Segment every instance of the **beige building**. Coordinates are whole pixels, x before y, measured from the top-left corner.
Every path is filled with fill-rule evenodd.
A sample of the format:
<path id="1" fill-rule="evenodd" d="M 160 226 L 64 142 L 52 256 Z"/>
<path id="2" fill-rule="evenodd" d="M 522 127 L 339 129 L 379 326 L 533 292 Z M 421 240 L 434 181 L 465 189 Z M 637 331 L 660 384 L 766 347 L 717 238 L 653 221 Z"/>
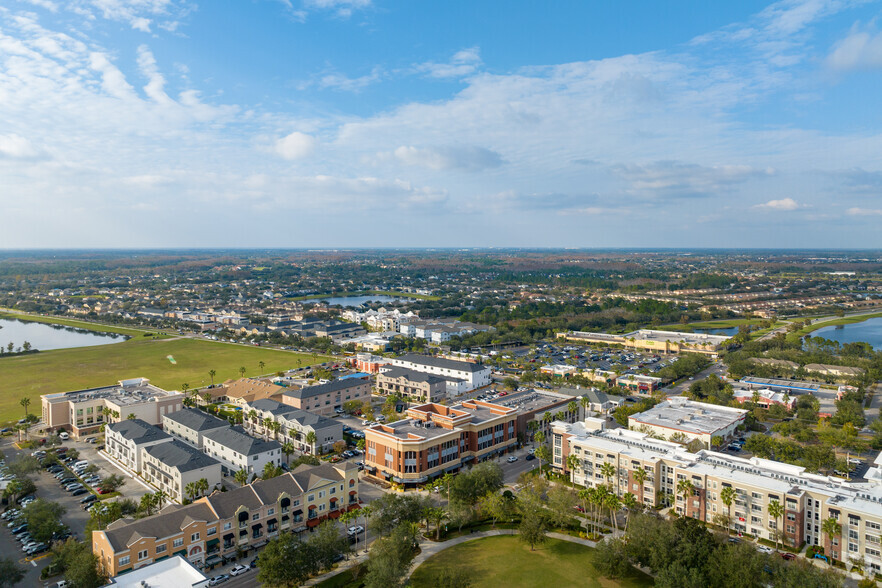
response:
<path id="1" fill-rule="evenodd" d="M 282 532 L 302 532 L 359 505 L 358 470 L 349 464 L 332 465 L 324 464 L 319 466 L 302 465 L 290 473 L 224 492 L 216 492 L 189 505 L 169 505 L 156 515 L 137 519 L 123 518 L 112 523 L 104 530 L 97 530 L 92 533 L 92 550 L 108 574 L 113 576 L 179 555 L 194 565 L 210 569 L 258 549 Z"/>
<path id="2" fill-rule="evenodd" d="M 749 411 L 741 409 L 692 401 L 684 397 L 675 396 L 658 404 L 646 411 L 629 416 L 629 428 L 646 433 L 660 439 L 688 441 L 698 439 L 709 449 L 714 437 L 719 437 L 725 440 L 729 439 L 744 421 Z"/>
<path id="3" fill-rule="evenodd" d="M 214 430 L 227 428 L 231 426 L 229 422 L 197 409 L 185 408 L 179 411 L 163 416 L 162 423 L 164 431 L 173 436 L 183 440 L 199 449 L 203 449 L 204 434 Z"/>
<path id="4" fill-rule="evenodd" d="M 730 337 L 697 333 L 642 329 L 636 331 L 622 335 L 614 335 L 603 333 L 572 331 L 557 333 L 556 338 L 570 340 L 585 343 L 597 343 L 605 345 L 621 345 L 628 348 L 665 354 L 687 352 L 706 354 L 715 356 L 720 349 L 729 341 Z"/>
<path id="5" fill-rule="evenodd" d="M 210 490 L 222 486 L 222 467 L 220 462 L 189 445 L 175 439 L 170 441 L 146 447 L 142 451 L 142 476 L 155 487 L 162 490 L 174 501 L 181 502 L 186 498 L 185 489 L 188 484 L 204 478 L 207 482 Z"/>
<path id="6" fill-rule="evenodd" d="M 175 391 L 167 391 L 150 384 L 146 377 L 119 381 L 118 385 L 74 391 L 41 395 L 42 420 L 48 429 L 56 431 L 67 430 L 76 437 L 80 437 L 97 433 L 102 425 L 108 422 L 119 422 L 127 419 L 131 415 L 152 425 L 160 425 L 162 416 L 180 410 L 183 406 L 184 395 Z"/>
<path id="7" fill-rule="evenodd" d="M 129 419 L 116 423 L 109 423 L 105 428 L 105 450 L 108 455 L 133 472 L 138 473 L 142 472 L 142 450 L 147 447 L 173 440 L 170 435 L 157 427 L 139 419 Z"/>
<path id="8" fill-rule="evenodd" d="M 341 409 L 344 403 L 355 400 L 363 401 L 371 398 L 371 384 L 368 378 L 353 377 L 333 380 L 324 384 L 304 387 L 298 390 L 288 390 L 277 399 L 284 404 L 303 410 L 326 416 L 335 414 L 335 409 Z"/>
<path id="9" fill-rule="evenodd" d="M 415 402 L 438 402 L 447 397 L 447 380 L 443 377 L 400 367 L 382 368 L 376 379 L 376 386 L 378 393 L 386 395 L 395 394 Z"/>
<path id="10" fill-rule="evenodd" d="M 776 534 L 789 545 L 798 546 L 804 543 L 823 546 L 826 554 L 840 561 L 864 560 L 872 571 L 882 571 L 882 472 L 867 482 L 856 482 L 810 473 L 801 467 L 758 458 L 747 459 L 705 450 L 692 454 L 679 444 L 657 440 L 644 433 L 620 429 L 606 430 L 599 419 L 587 419 L 582 423 L 553 423 L 553 467 L 569 474 L 575 484 L 591 487 L 606 485 L 620 497 L 629 492 L 647 506 L 672 505 L 677 513 L 724 526 L 728 523 L 738 532 L 773 541 Z M 823 531 L 823 521 L 832 517 L 841 525 L 842 533 L 829 539 Z M 777 520 L 768 513 L 772 501 L 784 506 L 784 515 Z M 723 500 L 723 490 L 730 486 L 736 494 L 730 510 Z M 604 463 L 612 465 L 611 477 L 604 475 Z M 570 468 L 569 455 L 576 455 L 576 468 Z"/>

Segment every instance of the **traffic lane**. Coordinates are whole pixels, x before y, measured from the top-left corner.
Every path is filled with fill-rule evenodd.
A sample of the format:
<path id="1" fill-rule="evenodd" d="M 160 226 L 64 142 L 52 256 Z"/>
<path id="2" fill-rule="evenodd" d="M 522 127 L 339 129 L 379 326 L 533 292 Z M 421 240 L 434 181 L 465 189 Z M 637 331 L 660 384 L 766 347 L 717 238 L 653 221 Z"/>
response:
<path id="1" fill-rule="evenodd" d="M 712 374 L 722 377 L 725 372 L 725 366 L 720 362 L 715 362 L 715 363 L 693 376 L 691 380 L 687 378 L 671 388 L 663 388 L 662 390 L 669 396 L 675 396 L 683 394 L 694 382 L 704 380 Z"/>

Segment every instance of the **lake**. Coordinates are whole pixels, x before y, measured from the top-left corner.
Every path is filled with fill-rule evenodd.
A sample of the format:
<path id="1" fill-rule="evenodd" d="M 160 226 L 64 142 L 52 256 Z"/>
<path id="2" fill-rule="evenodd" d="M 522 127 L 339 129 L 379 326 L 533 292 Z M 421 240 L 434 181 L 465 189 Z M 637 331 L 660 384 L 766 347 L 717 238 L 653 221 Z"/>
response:
<path id="1" fill-rule="evenodd" d="M 333 297 L 319 299 L 331 306 L 338 305 L 346 307 L 357 307 L 369 301 L 382 303 L 400 301 L 403 297 L 396 297 L 385 295 L 367 295 L 363 296 Z"/>
<path id="2" fill-rule="evenodd" d="M 815 331 L 810 335 L 836 341 L 843 344 L 854 342 L 864 342 L 869 343 L 875 350 L 882 350 L 882 318 L 872 318 L 862 322 L 837 326 L 825 327 Z"/>
<path id="3" fill-rule="evenodd" d="M 26 341 L 30 342 L 33 348 L 42 351 L 57 349 L 103 345 L 123 341 L 128 337 L 120 334 L 101 333 L 65 326 L 0 318 L 0 346 L 6 347 L 9 342 L 13 343 L 15 347 L 19 347 Z"/>

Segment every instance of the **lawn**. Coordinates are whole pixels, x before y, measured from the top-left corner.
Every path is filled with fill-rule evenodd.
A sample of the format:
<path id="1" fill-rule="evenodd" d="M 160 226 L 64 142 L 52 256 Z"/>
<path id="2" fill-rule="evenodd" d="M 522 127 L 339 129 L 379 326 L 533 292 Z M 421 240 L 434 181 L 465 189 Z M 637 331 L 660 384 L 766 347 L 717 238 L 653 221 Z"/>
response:
<path id="1" fill-rule="evenodd" d="M 30 412 L 40 414 L 39 398 L 41 394 L 67 391 L 113 384 L 122 379 L 145 377 L 161 388 L 179 390 L 185 381 L 192 388 L 204 386 L 212 383 L 208 371 L 212 369 L 216 370 L 215 383 L 239 377 L 239 367 L 246 367 L 246 377 L 267 374 L 326 361 L 325 357 L 257 347 L 184 338 L 162 339 L 147 338 L 141 334 L 124 342 L 89 347 L 64 349 L 10 357 L 0 357 L 0 381 L 2 388 L 0 399 L 0 422 L 21 418 L 23 411 L 18 401 L 24 396 L 31 398 Z M 175 360 L 174 364 L 167 358 L 170 354 Z M 258 365 L 262 360 L 265 364 L 262 370 Z M 96 330 L 104 330 L 95 325 L 90 326 Z"/>
<path id="2" fill-rule="evenodd" d="M 432 557 L 416 569 L 410 581 L 413 587 L 431 587 L 436 585 L 435 579 L 442 569 L 456 567 L 466 571 L 473 587 L 498 587 L 575 586 L 613 588 L 618 587 L 624 588 L 650 586 L 654 583 L 650 577 L 636 570 L 627 577 L 614 580 L 600 577 L 593 567 L 594 549 L 582 545 L 549 538 L 546 543 L 531 551 L 529 546 L 520 542 L 517 536 L 495 536 L 468 542 L 452 547 Z"/>

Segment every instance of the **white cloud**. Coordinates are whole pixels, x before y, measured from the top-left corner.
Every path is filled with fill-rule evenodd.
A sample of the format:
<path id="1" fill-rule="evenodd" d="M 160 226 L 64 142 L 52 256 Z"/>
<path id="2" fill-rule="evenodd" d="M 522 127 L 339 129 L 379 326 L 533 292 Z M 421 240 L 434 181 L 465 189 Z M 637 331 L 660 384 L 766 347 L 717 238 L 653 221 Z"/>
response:
<path id="1" fill-rule="evenodd" d="M 659 195 L 676 197 L 715 196 L 735 185 L 756 177 L 774 174 L 773 169 L 759 170 L 743 165 L 727 165 L 705 166 L 674 161 L 662 161 L 649 164 L 620 164 L 612 167 L 610 171 L 629 182 L 628 189 L 633 192 L 653 196 Z"/>
<path id="2" fill-rule="evenodd" d="M 856 207 L 852 207 L 846 211 L 848 215 L 853 216 L 882 216 L 882 209 L 868 209 Z"/>
<path id="3" fill-rule="evenodd" d="M 756 205 L 752 208 L 775 211 L 792 211 L 803 207 L 798 202 L 793 199 L 788 197 L 783 199 L 771 200 L 765 203 Z"/>
<path id="4" fill-rule="evenodd" d="M 503 162 L 502 158 L 497 152 L 484 148 L 471 146 L 453 147 L 436 147 L 420 148 L 412 146 L 400 146 L 392 152 L 397 160 L 409 166 L 419 166 L 438 171 L 445 170 L 479 171 L 501 166 Z"/>
<path id="5" fill-rule="evenodd" d="M 277 141 L 275 145 L 276 152 L 283 158 L 289 160 L 300 159 L 311 155 L 315 148 L 317 141 L 313 136 L 303 133 L 295 131 Z"/>
<path id="6" fill-rule="evenodd" d="M 50 0 L 24 0 L 28 3 L 48 10 L 53 13 L 58 11 L 58 5 Z"/>
<path id="7" fill-rule="evenodd" d="M 16 134 L 9 134 L 5 135 L 0 135 L 0 158 L 21 159 L 33 158 L 39 156 L 40 152 L 35 148 L 29 140 Z"/>
<path id="8" fill-rule="evenodd" d="M 825 62 L 827 66 L 834 70 L 847 71 L 852 70 L 882 68 L 882 32 L 872 34 L 867 31 L 852 30 L 850 34 L 836 43 L 827 57 Z"/>
<path id="9" fill-rule="evenodd" d="M 464 77 L 475 73 L 482 64 L 479 47 L 473 47 L 456 52 L 448 63 L 426 62 L 415 66 L 415 71 L 426 74 L 435 78 L 455 78 Z"/>
<path id="10" fill-rule="evenodd" d="M 351 78 L 341 74 L 333 73 L 323 75 L 318 81 L 318 86 L 323 89 L 327 88 L 357 93 L 368 86 L 381 80 L 383 75 L 383 68 L 375 67 L 370 74 L 354 78 Z M 301 89 L 305 88 L 304 84 Z"/>
<path id="11" fill-rule="evenodd" d="M 305 9 L 333 11 L 339 17 L 344 18 L 348 18 L 357 10 L 362 10 L 368 8 L 372 5 L 372 0 L 304 0 L 303 5 Z"/>
<path id="12" fill-rule="evenodd" d="M 147 84 L 144 88 L 145 94 L 157 103 L 169 104 L 171 100 L 164 90 L 165 84 L 165 79 L 159 71 L 156 60 L 151 52 L 146 45 L 141 45 L 138 49 L 137 62 L 141 72 L 148 80 Z"/>

